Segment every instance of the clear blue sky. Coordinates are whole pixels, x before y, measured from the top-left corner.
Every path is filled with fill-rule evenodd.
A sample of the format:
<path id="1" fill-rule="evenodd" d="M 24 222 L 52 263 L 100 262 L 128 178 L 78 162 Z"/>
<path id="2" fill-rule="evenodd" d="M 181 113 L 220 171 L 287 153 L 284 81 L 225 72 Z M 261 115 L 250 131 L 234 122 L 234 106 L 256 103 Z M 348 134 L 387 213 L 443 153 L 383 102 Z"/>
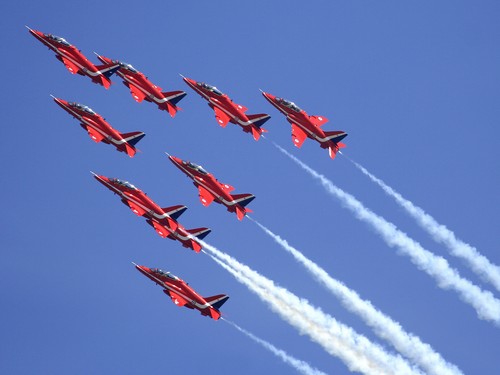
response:
<path id="1" fill-rule="evenodd" d="M 272 117 L 265 125 L 272 139 L 437 254 L 445 256 L 461 274 L 485 289 L 490 289 L 442 246 L 435 243 L 389 198 L 341 156 L 334 161 L 310 139 L 299 150 L 292 146 L 289 123 L 260 95 L 259 88 L 291 100 L 310 113 L 330 118 L 324 129 L 348 131 L 345 153 L 425 210 L 499 265 L 499 169 L 500 5 L 494 1 L 346 2 L 250 1 L 147 2 L 126 2 L 4 2 L 1 7 L 3 141 L 1 146 L 3 211 L 0 221 L 0 248 L 2 253 L 0 329 L 0 374 L 60 374 L 217 373 L 221 374 L 294 373 L 291 368 L 222 321 L 213 321 L 190 310 L 177 307 L 152 283 L 133 268 L 132 262 L 172 271 L 204 295 L 226 293 L 232 298 L 221 308 L 227 317 L 251 332 L 329 374 L 346 374 L 348 368 L 279 318 L 253 294 L 204 254 L 196 254 L 159 235 L 91 177 L 90 171 L 131 181 L 162 206 L 182 204 L 190 207 L 179 221 L 188 228 L 206 226 L 213 230 L 206 240 L 372 339 L 380 342 L 360 319 L 345 310 L 335 298 L 313 281 L 306 271 L 249 220 L 240 222 L 220 205 L 202 207 L 192 183 L 169 162 L 163 151 L 199 164 L 236 189 L 234 193 L 253 193 L 257 197 L 250 205 L 254 217 L 416 335 L 467 374 L 499 374 L 500 329 L 477 319 L 474 309 L 460 301 L 456 293 L 439 289 L 433 280 L 390 247 L 266 140 L 256 141 L 232 124 L 220 129 L 206 103 L 181 81 L 180 74 L 215 85 L 254 113 L 269 113 Z M 116 76 L 109 91 L 85 78 L 71 75 L 52 53 L 28 33 L 23 25 L 64 37 L 97 64 L 93 52 L 130 62 L 164 90 L 185 90 L 189 95 L 178 104 L 184 109 L 173 119 L 150 103 L 137 104 Z M 147 135 L 138 145 L 142 152 L 132 159 L 106 145 L 93 143 L 77 122 L 54 103 L 48 94 L 89 105 L 120 131 L 144 131 Z"/>

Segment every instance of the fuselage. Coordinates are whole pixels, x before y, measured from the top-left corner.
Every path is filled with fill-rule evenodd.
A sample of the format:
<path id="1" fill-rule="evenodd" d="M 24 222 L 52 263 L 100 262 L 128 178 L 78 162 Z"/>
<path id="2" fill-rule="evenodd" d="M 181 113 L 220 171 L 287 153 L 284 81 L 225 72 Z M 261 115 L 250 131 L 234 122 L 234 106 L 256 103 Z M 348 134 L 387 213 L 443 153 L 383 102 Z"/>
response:
<path id="1" fill-rule="evenodd" d="M 74 46 L 69 43 L 63 38 L 50 34 L 46 34 L 37 30 L 29 29 L 30 33 L 41 42 L 56 53 L 56 57 L 65 63 L 70 71 L 75 74 L 76 73 L 89 76 L 94 82 L 102 84 L 102 78 L 110 83 L 110 80 L 100 72 L 98 68 L 89 60 Z M 77 71 L 73 71 L 72 64 L 76 67 Z M 70 67 L 66 64 L 65 59 L 69 62 Z"/>
<path id="2" fill-rule="evenodd" d="M 58 105 L 84 125 L 90 127 L 103 136 L 103 142 L 117 146 L 123 145 L 126 142 L 118 131 L 113 128 L 105 119 L 87 106 L 77 103 L 68 101 L 58 98 L 54 98 L 54 100 Z"/>
<path id="3" fill-rule="evenodd" d="M 165 272 L 155 268 L 152 269 L 144 266 L 140 266 L 136 265 L 136 268 L 144 275 L 159 285 L 163 287 L 168 294 L 173 293 L 181 297 L 187 302 L 186 307 L 199 310 L 204 315 L 211 315 L 206 309 L 212 309 L 216 311 L 218 316 L 221 314 L 216 310 L 202 297 L 190 287 L 181 279 L 173 275 L 169 272 Z"/>
<path id="4" fill-rule="evenodd" d="M 184 227 L 171 217 L 142 191 L 126 181 L 124 181 L 114 178 L 110 178 L 94 174 L 96 179 L 114 193 L 119 195 L 126 204 L 137 214 L 146 218 L 161 225 L 161 227 L 167 231 L 169 238 L 179 240 L 186 247 L 191 247 L 192 236 L 186 231 Z M 141 211 L 143 211 L 144 215 L 140 215 Z M 138 212 L 134 211 L 135 208 Z M 175 225 L 173 228 L 173 222 Z M 151 223 L 156 228 L 157 227 Z"/>
<path id="5" fill-rule="evenodd" d="M 228 208 L 234 210 L 234 206 L 238 204 L 238 203 L 234 201 L 231 195 L 221 187 L 221 185 L 213 175 L 207 172 L 200 166 L 173 156 L 169 156 L 169 158 L 176 167 L 177 167 L 190 178 L 191 178 L 196 186 L 201 185 L 215 197 L 215 201 L 222 204 Z"/>
<path id="6" fill-rule="evenodd" d="M 209 105 L 217 107 L 227 115 L 228 115 L 233 123 L 241 125 L 243 127 L 248 127 L 252 125 L 252 123 L 244 112 L 243 107 L 233 102 L 228 96 L 217 89 L 216 87 L 184 77 L 183 79 L 192 89 L 209 102 Z"/>

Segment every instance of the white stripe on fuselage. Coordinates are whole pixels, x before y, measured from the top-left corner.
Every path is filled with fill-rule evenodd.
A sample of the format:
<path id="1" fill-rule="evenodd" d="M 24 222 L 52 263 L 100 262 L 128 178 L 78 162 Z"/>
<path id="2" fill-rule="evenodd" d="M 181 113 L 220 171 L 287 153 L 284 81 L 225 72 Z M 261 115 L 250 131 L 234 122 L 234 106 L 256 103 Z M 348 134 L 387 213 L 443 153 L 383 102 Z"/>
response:
<path id="1" fill-rule="evenodd" d="M 96 130 L 97 131 L 101 134 L 105 136 L 105 139 L 109 141 L 110 140 L 116 145 L 121 145 L 125 143 L 129 143 L 126 140 L 122 139 L 123 140 L 118 140 L 112 137 L 107 133 L 95 126 L 91 123 L 87 121 L 85 121 L 85 118 L 78 113 L 73 110 L 68 106 L 64 106 L 68 109 L 73 113 L 73 115 L 77 117 L 80 121 Z"/>
<path id="2" fill-rule="evenodd" d="M 166 283 L 154 276 L 155 275 L 147 274 L 150 276 L 154 278 L 159 284 L 165 286 L 163 287 L 179 295 L 185 299 L 189 304 L 193 305 L 199 309 L 203 310 L 212 306 L 207 302 L 204 304 L 200 304 L 193 300 L 189 297 L 177 289 L 171 287 Z"/>
<path id="3" fill-rule="evenodd" d="M 170 217 L 169 215 L 165 213 L 161 215 L 156 214 L 154 211 L 143 205 L 143 204 L 132 197 L 125 194 L 119 189 L 118 189 L 111 184 L 106 181 L 102 179 L 99 179 L 103 182 L 118 194 L 125 198 L 127 200 L 131 201 L 137 205 L 141 208 L 148 214 L 158 219 L 159 220 L 167 218 L 171 218 Z"/>
<path id="4" fill-rule="evenodd" d="M 132 80 L 128 78 L 125 74 L 118 71 L 118 73 L 124 80 L 130 84 L 134 85 L 134 86 L 145 94 L 146 94 L 146 97 L 154 99 L 155 103 L 162 104 L 181 95 L 182 95 L 182 93 L 174 95 L 170 97 L 160 98 L 158 98 L 150 93 L 150 92 L 144 89 L 139 85 L 137 84 Z"/>
<path id="5" fill-rule="evenodd" d="M 222 196 L 218 196 L 216 192 L 213 190 L 207 185 L 201 182 L 200 181 L 201 178 L 197 178 L 185 168 L 181 165 L 181 167 L 193 180 L 195 182 L 201 185 L 214 195 L 214 197 L 222 201 L 225 205 L 229 206 L 233 206 L 239 203 L 239 201 L 244 200 L 242 199 L 246 199 L 249 197 L 242 198 L 238 200 L 229 201 L 225 200 Z"/>
<path id="6" fill-rule="evenodd" d="M 213 101 L 211 97 L 207 95 L 201 90 L 200 90 L 190 83 L 188 81 L 188 83 L 192 88 L 203 96 L 210 103 L 220 109 L 239 124 L 244 127 L 248 126 L 259 120 L 260 120 L 268 116 L 269 115 L 265 115 L 260 118 L 247 121 L 242 121 L 238 118 L 240 117 L 235 116 L 219 104 L 218 103 Z"/>
<path id="7" fill-rule="evenodd" d="M 272 105 L 276 107 L 279 111 L 286 115 L 287 120 L 298 126 L 307 133 L 311 135 L 314 139 L 321 143 L 326 142 L 330 140 L 339 136 L 340 135 L 334 135 L 323 138 L 317 136 L 316 133 L 312 132 L 306 127 L 305 127 L 298 122 L 299 121 L 294 121 L 290 116 L 288 112 L 282 109 L 281 107 L 274 103 L 274 100 L 269 100 Z"/>
<path id="8" fill-rule="evenodd" d="M 101 71 L 97 70 L 97 72 L 93 72 L 91 71 L 86 67 L 82 65 L 77 61 L 75 60 L 69 55 L 65 53 L 56 46 L 41 37 L 37 34 L 35 33 L 37 38 L 38 38 L 44 42 L 52 46 L 53 50 L 60 55 L 63 56 L 72 62 L 78 67 L 84 71 L 84 73 L 94 77 L 100 76 L 104 76 Z M 70 45 L 71 47 L 75 48 L 77 48 L 72 45 Z M 93 65 L 90 61 L 88 62 Z M 97 69 L 95 65 L 93 66 Z"/>

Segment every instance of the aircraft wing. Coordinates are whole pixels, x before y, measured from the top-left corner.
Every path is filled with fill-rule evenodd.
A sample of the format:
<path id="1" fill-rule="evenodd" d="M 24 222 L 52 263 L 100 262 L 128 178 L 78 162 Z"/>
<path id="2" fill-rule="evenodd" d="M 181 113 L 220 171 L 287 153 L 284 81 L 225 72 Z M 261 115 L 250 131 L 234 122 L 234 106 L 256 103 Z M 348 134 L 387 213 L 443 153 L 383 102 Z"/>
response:
<path id="1" fill-rule="evenodd" d="M 66 67 L 70 72 L 70 73 L 75 74 L 80 70 L 75 64 L 65 57 L 63 56 L 61 56 L 63 62 Z"/>
<path id="2" fill-rule="evenodd" d="M 169 233 L 162 225 L 157 222 L 152 220 L 153 226 L 155 230 L 162 238 L 166 238 L 169 234 Z"/>
<path id="3" fill-rule="evenodd" d="M 226 126 L 230 120 L 230 117 L 224 112 L 220 109 L 218 107 L 214 106 L 215 116 L 218 122 L 222 127 L 226 127 Z"/>
<path id="4" fill-rule="evenodd" d="M 307 137 L 307 134 L 297 125 L 293 123 L 292 124 L 292 138 L 293 142 L 296 147 L 300 148 Z"/>
<path id="5" fill-rule="evenodd" d="M 220 183 L 219 181 L 219 184 L 223 190 L 229 193 L 233 191 L 235 188 L 232 186 L 228 184 Z"/>
<path id="6" fill-rule="evenodd" d="M 309 118 L 313 124 L 317 127 L 320 127 L 329 121 L 328 120 L 326 117 L 320 116 L 309 116 Z"/>
<path id="7" fill-rule="evenodd" d="M 164 290 L 165 293 L 169 295 L 173 302 L 177 305 L 181 307 L 187 304 L 189 302 L 184 299 L 184 298 L 172 291 L 170 291 Z"/>
<path id="8" fill-rule="evenodd" d="M 245 112 L 249 109 L 248 108 L 240 104 L 237 104 L 235 103 L 236 106 L 240 111 Z"/>
<path id="9" fill-rule="evenodd" d="M 104 136 L 96 130 L 93 128 L 84 124 L 81 125 L 87 130 L 87 131 L 90 137 L 93 141 L 97 143 L 101 142 L 104 138 Z"/>
<path id="10" fill-rule="evenodd" d="M 206 207 L 210 205 L 213 201 L 215 197 L 214 196 L 214 195 L 201 185 L 198 185 L 199 195 L 201 203 Z"/>
<path id="11" fill-rule="evenodd" d="M 143 101 L 146 96 L 140 89 L 135 86 L 131 84 L 129 84 L 130 91 L 133 98 L 139 103 Z"/>
<path id="12" fill-rule="evenodd" d="M 124 201 L 136 215 L 141 216 L 143 216 L 146 212 L 146 211 L 133 202 L 129 200 L 124 200 Z M 123 193 L 128 196 L 131 195 L 126 192 Z"/>

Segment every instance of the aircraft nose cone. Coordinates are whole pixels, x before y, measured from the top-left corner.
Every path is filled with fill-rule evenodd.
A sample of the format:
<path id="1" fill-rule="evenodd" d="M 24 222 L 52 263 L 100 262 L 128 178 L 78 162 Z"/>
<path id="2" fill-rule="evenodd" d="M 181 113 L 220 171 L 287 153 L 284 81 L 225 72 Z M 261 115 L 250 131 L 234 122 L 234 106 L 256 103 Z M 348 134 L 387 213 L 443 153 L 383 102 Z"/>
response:
<path id="1" fill-rule="evenodd" d="M 198 82 L 194 80 L 186 77 L 182 76 L 183 80 L 189 85 L 195 86 L 197 83 Z"/>
<path id="2" fill-rule="evenodd" d="M 182 162 L 183 161 L 179 158 L 171 155 L 168 155 L 169 159 L 175 164 L 181 164 Z"/>
<path id="3" fill-rule="evenodd" d="M 68 102 L 62 99 L 54 97 L 55 96 L 51 95 L 53 99 L 57 104 L 63 108 L 65 108 L 68 104 Z"/>
<path id="4" fill-rule="evenodd" d="M 275 98 L 275 96 L 269 93 L 262 91 L 262 95 L 267 99 L 270 100 L 274 100 Z"/>

